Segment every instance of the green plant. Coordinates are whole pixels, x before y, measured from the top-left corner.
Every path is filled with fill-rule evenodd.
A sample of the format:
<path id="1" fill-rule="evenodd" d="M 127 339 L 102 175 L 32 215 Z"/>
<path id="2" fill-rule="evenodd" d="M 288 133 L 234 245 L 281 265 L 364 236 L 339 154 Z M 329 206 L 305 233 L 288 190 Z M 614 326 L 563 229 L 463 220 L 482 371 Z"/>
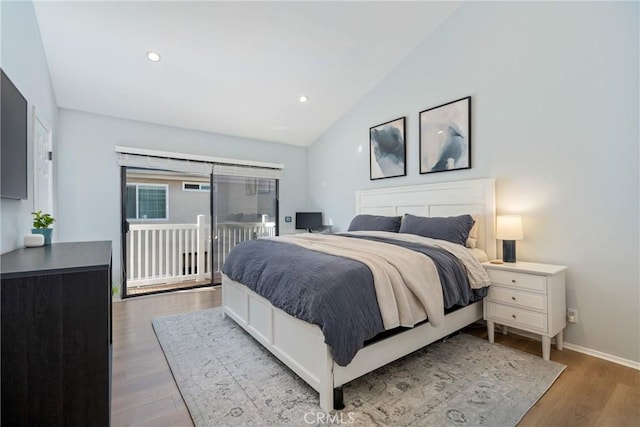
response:
<path id="1" fill-rule="evenodd" d="M 33 218 L 33 228 L 38 229 L 45 229 L 55 222 L 55 220 L 49 213 L 42 214 L 42 211 L 32 212 Z"/>

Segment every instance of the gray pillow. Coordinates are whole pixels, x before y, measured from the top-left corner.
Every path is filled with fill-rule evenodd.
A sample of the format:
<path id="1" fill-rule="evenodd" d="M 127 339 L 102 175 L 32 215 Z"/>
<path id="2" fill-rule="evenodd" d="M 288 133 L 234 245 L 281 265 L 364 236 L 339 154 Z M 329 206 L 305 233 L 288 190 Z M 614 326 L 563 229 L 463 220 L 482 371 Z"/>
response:
<path id="1" fill-rule="evenodd" d="M 413 234 L 436 239 L 444 240 L 463 245 L 464 246 L 468 238 L 470 230 L 473 227 L 474 221 L 471 215 L 464 215 L 452 217 L 420 217 L 409 214 L 405 214 L 399 232 Z"/>
<path id="2" fill-rule="evenodd" d="M 347 231 L 380 231 L 397 232 L 400 228 L 402 217 L 398 216 L 396 217 L 369 215 L 364 214 L 360 215 L 357 215 L 351 222 Z"/>

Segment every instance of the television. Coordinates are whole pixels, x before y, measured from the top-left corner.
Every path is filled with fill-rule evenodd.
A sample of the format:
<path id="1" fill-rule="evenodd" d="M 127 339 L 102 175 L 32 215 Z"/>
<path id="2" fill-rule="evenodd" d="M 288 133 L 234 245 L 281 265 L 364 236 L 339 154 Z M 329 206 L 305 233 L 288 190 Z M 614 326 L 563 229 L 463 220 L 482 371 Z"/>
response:
<path id="1" fill-rule="evenodd" d="M 322 212 L 296 212 L 296 216 L 295 229 L 305 229 L 311 232 L 322 228 Z"/>
<path id="2" fill-rule="evenodd" d="M 3 71 L 5 70 L 0 70 L 1 77 L 0 84 L 0 191 L 0 197 L 14 199 L 27 199 L 27 101 Z"/>

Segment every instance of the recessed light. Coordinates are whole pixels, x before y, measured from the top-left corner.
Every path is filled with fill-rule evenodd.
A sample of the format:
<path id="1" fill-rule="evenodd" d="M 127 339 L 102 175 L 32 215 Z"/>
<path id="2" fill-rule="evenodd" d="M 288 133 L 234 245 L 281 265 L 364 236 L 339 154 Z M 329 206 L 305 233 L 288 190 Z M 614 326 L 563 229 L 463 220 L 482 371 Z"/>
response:
<path id="1" fill-rule="evenodd" d="M 153 51 L 149 51 L 148 53 L 147 51 L 147 57 L 150 61 L 155 62 L 159 62 L 161 58 L 159 53 Z"/>
<path id="2" fill-rule="evenodd" d="M 300 95 L 299 101 L 302 103 L 306 103 L 308 101 L 308 97 L 306 95 L 302 95 L 301 97 Z"/>

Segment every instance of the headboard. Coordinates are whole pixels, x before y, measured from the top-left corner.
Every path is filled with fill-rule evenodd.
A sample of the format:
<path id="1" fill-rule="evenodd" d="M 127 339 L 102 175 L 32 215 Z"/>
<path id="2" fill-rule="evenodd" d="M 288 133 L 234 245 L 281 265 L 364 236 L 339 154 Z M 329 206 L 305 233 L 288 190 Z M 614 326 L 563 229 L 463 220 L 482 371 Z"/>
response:
<path id="1" fill-rule="evenodd" d="M 479 214 L 479 223 L 477 247 L 485 251 L 490 259 L 496 259 L 495 216 L 495 179 L 484 179 L 384 188 L 380 189 L 356 191 L 356 213 L 391 216 L 400 216 L 406 213 L 422 216 L 453 216 L 465 214 Z"/>

